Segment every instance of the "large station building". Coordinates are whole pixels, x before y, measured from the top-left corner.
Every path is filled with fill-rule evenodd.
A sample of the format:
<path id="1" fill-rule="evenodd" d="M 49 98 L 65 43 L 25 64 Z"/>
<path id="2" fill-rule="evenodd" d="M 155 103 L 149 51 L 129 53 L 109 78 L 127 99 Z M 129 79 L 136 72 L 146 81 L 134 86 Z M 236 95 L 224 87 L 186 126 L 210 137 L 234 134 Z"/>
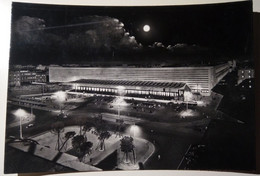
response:
<path id="1" fill-rule="evenodd" d="M 67 85 L 71 85 L 76 91 L 93 92 L 108 94 L 118 94 L 119 88 L 123 88 L 125 94 L 131 95 L 147 95 L 168 97 L 172 99 L 183 97 L 183 93 L 186 91 L 197 92 L 204 96 L 209 96 L 213 87 L 228 73 L 233 64 L 234 63 L 230 62 L 213 66 L 193 67 L 155 67 L 151 68 L 141 67 L 49 67 L 49 78 L 50 82 L 61 82 Z"/>

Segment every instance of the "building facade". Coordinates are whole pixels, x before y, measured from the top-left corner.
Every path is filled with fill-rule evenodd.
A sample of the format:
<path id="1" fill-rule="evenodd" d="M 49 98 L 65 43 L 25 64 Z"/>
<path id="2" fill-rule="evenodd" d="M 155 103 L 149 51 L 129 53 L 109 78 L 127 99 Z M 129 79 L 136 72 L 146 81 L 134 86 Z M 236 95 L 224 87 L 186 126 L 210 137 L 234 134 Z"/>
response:
<path id="1" fill-rule="evenodd" d="M 205 96 L 209 96 L 212 88 L 229 72 L 230 67 L 233 65 L 229 62 L 227 63 L 214 66 L 198 67 L 161 67 L 157 68 L 125 67 L 104 67 L 106 68 L 98 67 L 49 67 L 49 82 L 70 82 L 79 80 L 83 79 L 96 80 L 103 80 L 126 81 L 149 81 L 153 82 L 174 83 L 184 83 L 190 88 L 192 92 L 198 92 Z"/>
<path id="2" fill-rule="evenodd" d="M 239 69 L 238 72 L 238 84 L 240 84 L 242 82 L 247 79 L 251 79 L 254 78 L 254 69 L 250 68 L 242 68 L 244 69 Z"/>
<path id="3" fill-rule="evenodd" d="M 69 85 L 77 92 L 92 93 L 96 94 L 117 95 L 122 95 L 132 97 L 140 97 L 149 98 L 162 99 L 166 99 L 173 100 L 171 99 L 180 100 L 184 100 L 184 93 L 191 91 L 189 87 L 184 83 L 168 83 L 164 82 L 142 81 L 131 81 L 111 80 L 97 80 L 83 79 L 63 84 Z"/>
<path id="4" fill-rule="evenodd" d="M 30 84 L 34 82 L 45 83 L 47 82 L 47 76 L 46 72 L 39 72 L 27 70 L 21 70 L 17 71 L 10 71 L 9 74 L 9 81 L 8 79 L 9 86 L 21 86 L 23 84 Z"/>

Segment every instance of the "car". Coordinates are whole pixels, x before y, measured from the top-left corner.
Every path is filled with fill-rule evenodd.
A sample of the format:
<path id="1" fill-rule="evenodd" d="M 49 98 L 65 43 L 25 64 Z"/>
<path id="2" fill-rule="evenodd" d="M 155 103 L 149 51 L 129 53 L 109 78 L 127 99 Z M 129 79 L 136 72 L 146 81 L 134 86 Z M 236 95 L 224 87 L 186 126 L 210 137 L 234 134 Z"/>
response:
<path id="1" fill-rule="evenodd" d="M 26 128 L 30 128 L 34 126 L 34 124 L 30 123 L 32 124 L 27 125 Z"/>

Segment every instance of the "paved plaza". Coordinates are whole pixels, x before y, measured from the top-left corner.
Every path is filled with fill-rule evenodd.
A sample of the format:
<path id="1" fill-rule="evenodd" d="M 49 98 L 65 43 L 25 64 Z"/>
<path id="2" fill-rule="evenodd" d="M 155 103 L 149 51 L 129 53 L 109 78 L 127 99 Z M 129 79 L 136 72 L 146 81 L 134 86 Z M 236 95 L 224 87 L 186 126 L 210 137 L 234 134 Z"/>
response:
<path id="1" fill-rule="evenodd" d="M 10 143 L 9 146 L 45 159 L 50 161 L 54 161 L 59 164 L 75 169 L 79 171 L 96 170 L 102 170 L 96 167 L 91 167 L 97 165 L 111 154 L 116 151 L 118 153 L 117 162 L 118 166 L 116 168 L 126 170 L 139 169 L 137 163 L 145 163 L 152 155 L 155 151 L 154 145 L 150 142 L 144 139 L 138 138 L 134 138 L 135 151 L 136 155 L 136 161 L 135 163 L 125 164 L 123 154 L 120 150 L 120 138 L 113 134 L 105 141 L 105 150 L 100 151 L 98 144 L 98 137 L 93 133 L 93 129 L 88 132 L 86 132 L 87 140 L 93 142 L 93 145 L 91 153 L 85 155 L 81 163 L 77 157 L 67 153 L 69 151 L 72 149 L 71 139 L 68 140 L 64 146 L 61 152 L 57 151 L 57 139 L 58 135 L 53 133 L 49 131 L 33 136 L 29 139 L 31 139 L 38 142 L 38 144 L 31 143 L 27 144 L 20 142 Z M 60 142 L 65 141 L 64 136 L 66 132 L 74 131 L 77 135 L 81 132 L 79 126 L 70 126 L 64 128 L 60 134 Z"/>

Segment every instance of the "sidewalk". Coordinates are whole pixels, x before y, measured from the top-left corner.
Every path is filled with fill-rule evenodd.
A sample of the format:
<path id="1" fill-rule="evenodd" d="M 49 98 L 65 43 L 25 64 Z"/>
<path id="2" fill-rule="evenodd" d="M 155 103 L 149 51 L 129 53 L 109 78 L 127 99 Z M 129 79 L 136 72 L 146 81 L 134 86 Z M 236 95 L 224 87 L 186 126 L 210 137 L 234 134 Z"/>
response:
<path id="1" fill-rule="evenodd" d="M 31 154 L 36 156 L 47 160 L 73 169 L 79 171 L 101 171 L 101 169 L 84 163 L 80 162 L 77 157 L 70 155 L 66 153 L 59 152 L 43 146 L 36 144 L 31 143 L 28 145 L 26 145 L 22 142 L 17 142 L 15 143 L 10 143 L 9 146 L 22 151 L 25 152 L 31 153 Z"/>

